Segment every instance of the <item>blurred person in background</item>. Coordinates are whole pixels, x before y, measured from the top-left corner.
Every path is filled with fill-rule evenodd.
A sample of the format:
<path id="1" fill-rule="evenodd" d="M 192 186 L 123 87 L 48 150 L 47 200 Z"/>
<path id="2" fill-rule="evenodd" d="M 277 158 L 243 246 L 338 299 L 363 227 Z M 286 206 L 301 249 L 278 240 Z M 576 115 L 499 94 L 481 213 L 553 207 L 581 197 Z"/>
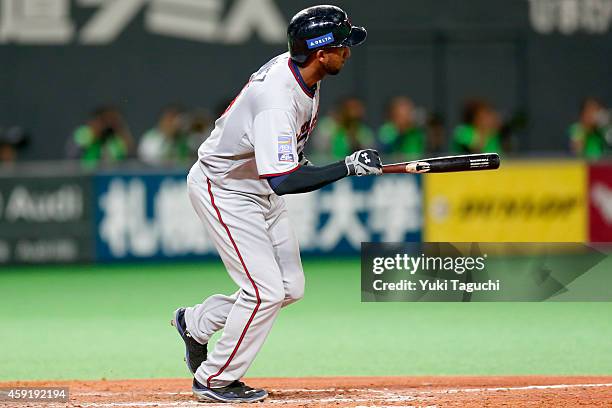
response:
<path id="1" fill-rule="evenodd" d="M 445 124 L 443 118 L 440 114 L 434 112 L 428 115 L 426 123 L 427 134 L 425 151 L 430 154 L 439 154 L 448 152 L 446 137 Z"/>
<path id="2" fill-rule="evenodd" d="M 488 153 L 502 153 L 502 145 L 499 133 L 501 125 L 499 115 L 487 101 L 479 99 L 467 100 L 464 105 L 462 113 L 462 124 L 456 127 L 454 131 L 451 149 L 453 153 L 465 154 Z"/>
<path id="3" fill-rule="evenodd" d="M 395 153 L 402 154 L 408 158 L 417 158 L 422 156 L 426 149 L 426 131 L 417 121 L 415 107 L 411 99 L 404 96 L 399 96 L 394 98 L 389 102 L 387 110 L 387 121 L 380 128 L 378 134 L 378 140 L 381 146 L 381 150 L 386 153 Z"/>
<path id="4" fill-rule="evenodd" d="M 517 152 L 518 139 L 517 135 L 527 127 L 528 119 L 527 113 L 521 110 L 517 110 L 507 119 L 503 121 L 499 131 L 499 135 L 501 147 L 501 152 L 506 153 L 504 154 Z"/>
<path id="5" fill-rule="evenodd" d="M 364 149 L 373 145 L 375 141 L 374 133 L 371 128 L 366 125 L 364 121 L 365 117 L 365 107 L 363 102 L 359 98 L 351 96 L 343 99 L 331 115 L 322 118 L 318 126 L 318 135 L 312 140 L 316 145 L 316 149 L 319 153 L 324 152 L 331 152 L 333 158 L 338 159 L 343 158 L 355 151 Z"/>
<path id="6" fill-rule="evenodd" d="M 207 138 L 212 130 L 214 123 L 208 110 L 203 108 L 196 108 L 189 113 L 189 124 L 188 128 L 189 138 L 188 136 L 189 155 L 191 158 L 190 162 L 193 162 L 197 157 L 197 151 L 199 147 Z"/>
<path id="7" fill-rule="evenodd" d="M 154 166 L 186 164 L 190 162 L 193 156 L 193 147 L 189 142 L 188 116 L 185 114 L 185 110 L 180 105 L 169 105 L 161 110 L 156 126 L 145 133 L 141 139 L 138 148 L 138 158 L 145 163 Z"/>
<path id="8" fill-rule="evenodd" d="M 67 149 L 68 157 L 80 159 L 85 166 L 90 167 L 94 167 L 102 163 L 107 164 L 115 163 L 126 159 L 134 149 L 134 143 L 129 129 L 120 111 L 116 108 L 112 106 L 102 106 L 93 111 L 87 123 L 77 128 L 68 143 Z"/>
<path id="9" fill-rule="evenodd" d="M 572 152 L 577 156 L 595 160 L 601 158 L 606 152 L 608 148 L 605 137 L 606 131 L 606 127 L 609 126 L 609 116 L 604 106 L 598 99 L 591 97 L 587 97 L 581 104 L 580 109 L 579 120 L 570 126 L 569 130 L 569 134 Z"/>
<path id="10" fill-rule="evenodd" d="M 22 128 L 18 126 L 15 126 L 4 129 L 0 127 L 0 164 L 14 163 L 18 157 L 18 151 L 26 147 L 29 141 L 29 137 L 26 131 Z"/>

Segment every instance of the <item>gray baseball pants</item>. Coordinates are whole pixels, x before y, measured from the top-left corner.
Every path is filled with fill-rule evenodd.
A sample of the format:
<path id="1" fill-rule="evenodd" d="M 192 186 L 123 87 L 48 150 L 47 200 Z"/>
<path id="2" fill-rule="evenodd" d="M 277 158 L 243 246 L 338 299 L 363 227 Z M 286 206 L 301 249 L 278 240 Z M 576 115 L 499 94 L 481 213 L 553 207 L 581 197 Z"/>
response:
<path id="1" fill-rule="evenodd" d="M 195 377 L 201 384 L 214 388 L 224 386 L 243 377 L 263 344 L 281 307 L 288 305 L 302 298 L 304 291 L 304 276 L 301 263 L 297 238 L 290 224 L 284 200 L 275 194 L 263 196 L 226 190 L 219 187 L 206 178 L 197 162 L 187 177 L 190 200 L 196 212 L 206 227 L 231 278 L 240 287 L 237 292 L 229 296 L 217 294 L 210 296 L 200 304 L 186 308 L 185 319 L 187 328 L 194 339 L 203 344 L 208 342 L 212 335 L 219 330 L 224 329 L 220 338 L 206 360 L 195 373 Z"/>

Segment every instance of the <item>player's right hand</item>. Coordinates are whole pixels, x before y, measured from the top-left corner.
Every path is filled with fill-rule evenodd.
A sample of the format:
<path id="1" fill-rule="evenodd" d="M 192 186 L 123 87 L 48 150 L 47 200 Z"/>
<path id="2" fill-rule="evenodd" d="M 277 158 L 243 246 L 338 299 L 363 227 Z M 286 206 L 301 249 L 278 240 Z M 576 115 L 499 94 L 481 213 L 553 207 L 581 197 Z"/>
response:
<path id="1" fill-rule="evenodd" d="M 377 150 L 368 149 L 357 151 L 345 158 L 345 162 L 348 171 L 348 175 L 355 175 L 359 176 L 370 175 L 382 175 L 382 163 Z"/>

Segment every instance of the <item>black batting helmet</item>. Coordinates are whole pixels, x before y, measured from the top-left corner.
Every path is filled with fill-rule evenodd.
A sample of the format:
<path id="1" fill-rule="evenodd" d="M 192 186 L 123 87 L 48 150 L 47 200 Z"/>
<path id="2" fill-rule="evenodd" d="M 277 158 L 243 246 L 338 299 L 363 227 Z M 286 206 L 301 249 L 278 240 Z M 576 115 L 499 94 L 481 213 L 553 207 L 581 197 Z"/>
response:
<path id="1" fill-rule="evenodd" d="M 290 22 L 287 30 L 289 51 L 292 59 L 299 64 L 305 62 L 309 55 L 320 49 L 346 46 L 350 47 L 358 45 L 366 40 L 367 32 L 365 28 L 352 25 L 346 12 L 339 7 L 328 5 L 319 5 L 304 9 L 295 15 Z"/>

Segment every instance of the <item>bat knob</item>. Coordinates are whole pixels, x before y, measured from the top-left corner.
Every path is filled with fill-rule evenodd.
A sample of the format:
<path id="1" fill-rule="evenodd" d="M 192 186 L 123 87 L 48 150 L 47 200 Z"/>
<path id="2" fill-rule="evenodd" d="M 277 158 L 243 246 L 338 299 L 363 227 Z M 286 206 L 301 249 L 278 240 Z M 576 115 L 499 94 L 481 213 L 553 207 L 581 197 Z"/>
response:
<path id="1" fill-rule="evenodd" d="M 493 169 L 498 169 L 500 166 L 500 159 L 499 155 L 495 154 L 491 156 L 490 161 L 490 168 Z"/>

